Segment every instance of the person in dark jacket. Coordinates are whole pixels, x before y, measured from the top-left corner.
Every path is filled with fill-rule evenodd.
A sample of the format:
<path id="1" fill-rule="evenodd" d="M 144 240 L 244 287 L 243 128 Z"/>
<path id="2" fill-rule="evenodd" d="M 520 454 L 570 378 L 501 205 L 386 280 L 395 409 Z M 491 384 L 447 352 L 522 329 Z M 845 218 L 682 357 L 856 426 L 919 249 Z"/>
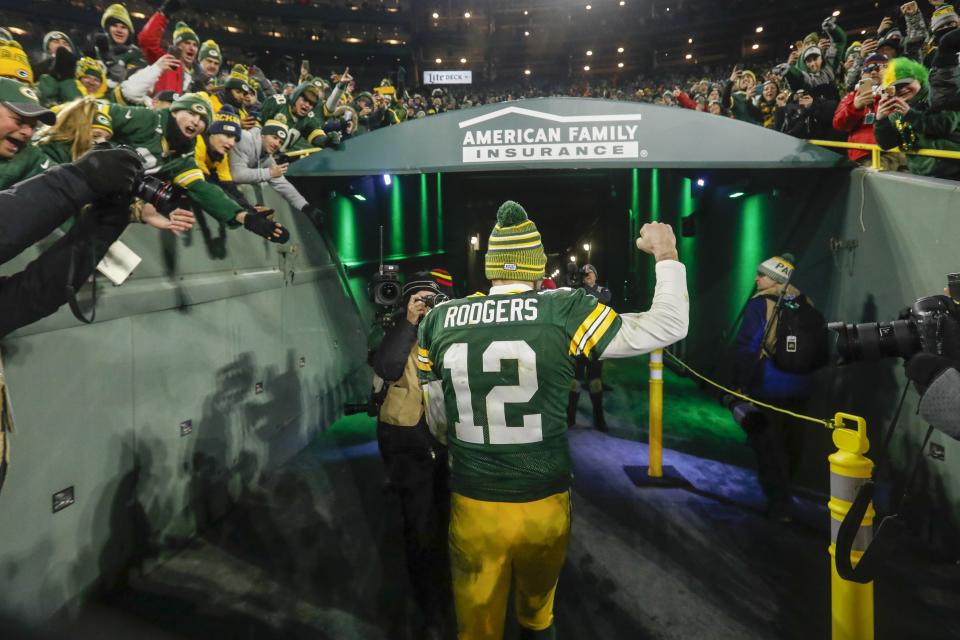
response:
<path id="1" fill-rule="evenodd" d="M 788 373 L 777 368 L 773 360 L 775 354 L 777 333 L 775 310 L 776 301 L 786 287 L 784 300 L 788 302 L 804 295 L 795 287 L 787 284 L 793 272 L 793 256 L 785 254 L 770 258 L 759 265 L 755 281 L 757 293 L 748 301 L 739 332 L 734 341 L 735 388 L 760 401 L 797 412 L 802 410 L 811 392 L 811 380 L 809 375 Z M 804 426 L 781 413 L 764 410 L 766 418 L 764 424 L 753 426 L 748 430 L 747 439 L 756 454 L 760 485 L 767 499 L 767 515 L 773 519 L 785 522 L 791 519 L 791 480 L 798 466 L 802 448 Z"/>
<path id="2" fill-rule="evenodd" d="M 602 361 L 578 355 L 575 359 L 575 373 L 570 387 L 567 410 L 567 423 L 569 428 L 575 424 L 581 386 L 586 382 L 591 400 L 593 415 L 593 425 L 598 431 L 607 432 L 608 430 L 603 409 L 603 400 Z M 612 292 L 607 288 L 599 285 L 597 278 L 598 274 L 596 268 L 590 264 L 585 264 L 580 270 L 582 281 L 581 287 L 588 294 L 596 298 L 601 304 L 609 304 L 612 298 Z"/>
<path id="3" fill-rule="evenodd" d="M 0 193 L 0 264 L 8 261 L 56 229 L 71 216 L 79 213 L 78 222 L 62 237 L 21 272 L 0 279 L 0 337 L 53 313 L 66 302 L 66 288 L 71 261 L 76 251 L 73 286 L 78 290 L 127 225 L 135 178 L 142 170 L 142 161 L 134 151 L 127 149 L 92 150 L 72 164 L 58 166 Z M 80 211 L 84 205 L 92 202 L 91 206 Z"/>
<path id="4" fill-rule="evenodd" d="M 431 639 L 440 637 L 444 613 L 450 600 L 449 562 L 446 545 L 446 531 L 449 520 L 448 468 L 446 447 L 429 431 L 425 416 L 425 408 L 417 372 L 417 334 L 419 323 L 430 309 L 423 299 L 442 293 L 437 277 L 430 272 L 419 272 L 403 288 L 404 304 L 394 317 L 394 325 L 385 335 L 372 360 L 374 372 L 387 383 L 387 393 L 379 412 L 377 430 L 378 442 L 390 486 L 400 499 L 407 568 L 414 595 L 422 616 L 421 629 L 413 629 L 414 637 Z"/>

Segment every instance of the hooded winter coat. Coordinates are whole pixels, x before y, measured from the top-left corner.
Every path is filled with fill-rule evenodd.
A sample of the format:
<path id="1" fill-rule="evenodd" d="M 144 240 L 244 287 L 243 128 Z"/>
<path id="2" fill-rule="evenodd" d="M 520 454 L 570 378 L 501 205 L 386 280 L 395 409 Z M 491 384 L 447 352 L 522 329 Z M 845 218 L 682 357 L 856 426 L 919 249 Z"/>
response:
<path id="1" fill-rule="evenodd" d="M 262 151 L 261 128 L 255 127 L 251 129 L 242 131 L 240 141 L 229 154 L 230 168 L 234 181 L 239 184 L 257 184 L 267 182 L 295 209 L 301 210 L 307 205 L 307 201 L 285 177 L 281 176 L 274 178 L 270 176 L 270 170 L 276 163 L 272 156 L 265 155 Z"/>

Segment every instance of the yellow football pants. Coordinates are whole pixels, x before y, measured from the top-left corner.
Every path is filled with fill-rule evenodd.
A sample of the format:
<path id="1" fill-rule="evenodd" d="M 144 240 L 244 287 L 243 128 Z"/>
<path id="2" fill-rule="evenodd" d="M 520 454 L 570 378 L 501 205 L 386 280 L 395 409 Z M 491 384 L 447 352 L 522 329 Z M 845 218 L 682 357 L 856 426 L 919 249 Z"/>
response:
<path id="1" fill-rule="evenodd" d="M 533 630 L 544 630 L 552 624 L 554 595 L 568 545 L 571 519 L 569 492 L 562 492 L 534 502 L 516 503 L 480 501 L 452 493 L 449 545 L 459 640 L 502 640 L 507 600 L 512 581 L 515 592 L 515 607 L 520 625 Z"/>

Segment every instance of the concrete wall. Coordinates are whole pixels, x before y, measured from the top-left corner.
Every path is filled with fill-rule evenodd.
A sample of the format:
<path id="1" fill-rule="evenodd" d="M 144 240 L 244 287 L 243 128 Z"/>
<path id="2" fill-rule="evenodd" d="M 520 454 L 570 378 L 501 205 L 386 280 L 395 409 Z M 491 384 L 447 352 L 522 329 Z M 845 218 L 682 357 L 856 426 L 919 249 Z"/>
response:
<path id="1" fill-rule="evenodd" d="M 96 324 L 81 326 L 66 309 L 0 342 L 16 418 L 10 471 L 0 497 L 0 606 L 29 618 L 47 618 L 94 586 L 108 586 L 122 577 L 125 562 L 143 563 L 185 542 L 202 524 L 223 514 L 244 485 L 257 482 L 260 472 L 285 461 L 339 414 L 343 403 L 365 397 L 369 375 L 365 368 L 366 326 L 319 232 L 301 215 L 292 211 L 268 189 L 263 197 L 293 233 L 288 246 L 271 245 L 242 230 L 227 230 L 207 216 L 190 235 L 179 239 L 136 224 L 121 239 L 144 259 L 130 280 L 118 288 L 101 278 Z M 52 493 L 73 486 L 76 504 L 52 514 Z M 13 272 L 37 252 L 32 250 L 3 269 Z M 192 420 L 190 434 L 180 426 Z"/>

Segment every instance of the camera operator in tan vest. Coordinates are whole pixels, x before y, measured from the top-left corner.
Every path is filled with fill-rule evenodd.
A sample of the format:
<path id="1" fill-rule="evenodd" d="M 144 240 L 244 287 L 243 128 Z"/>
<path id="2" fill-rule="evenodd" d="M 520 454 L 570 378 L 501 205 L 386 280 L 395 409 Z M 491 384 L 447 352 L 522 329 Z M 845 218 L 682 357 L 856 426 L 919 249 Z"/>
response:
<path id="1" fill-rule="evenodd" d="M 450 588 L 446 534 L 449 518 L 448 468 L 446 447 L 430 432 L 426 422 L 423 396 L 417 373 L 417 334 L 419 323 L 435 303 L 448 297 L 443 289 L 450 289 L 452 284 L 449 274 L 442 270 L 416 273 L 403 288 L 402 303 L 372 360 L 373 369 L 387 384 L 386 395 L 379 411 L 377 430 L 378 443 L 391 488 L 399 497 L 402 515 L 406 562 L 414 598 L 420 610 L 421 620 L 413 622 L 411 632 L 418 638 L 439 638 L 444 614 L 450 599 Z"/>

